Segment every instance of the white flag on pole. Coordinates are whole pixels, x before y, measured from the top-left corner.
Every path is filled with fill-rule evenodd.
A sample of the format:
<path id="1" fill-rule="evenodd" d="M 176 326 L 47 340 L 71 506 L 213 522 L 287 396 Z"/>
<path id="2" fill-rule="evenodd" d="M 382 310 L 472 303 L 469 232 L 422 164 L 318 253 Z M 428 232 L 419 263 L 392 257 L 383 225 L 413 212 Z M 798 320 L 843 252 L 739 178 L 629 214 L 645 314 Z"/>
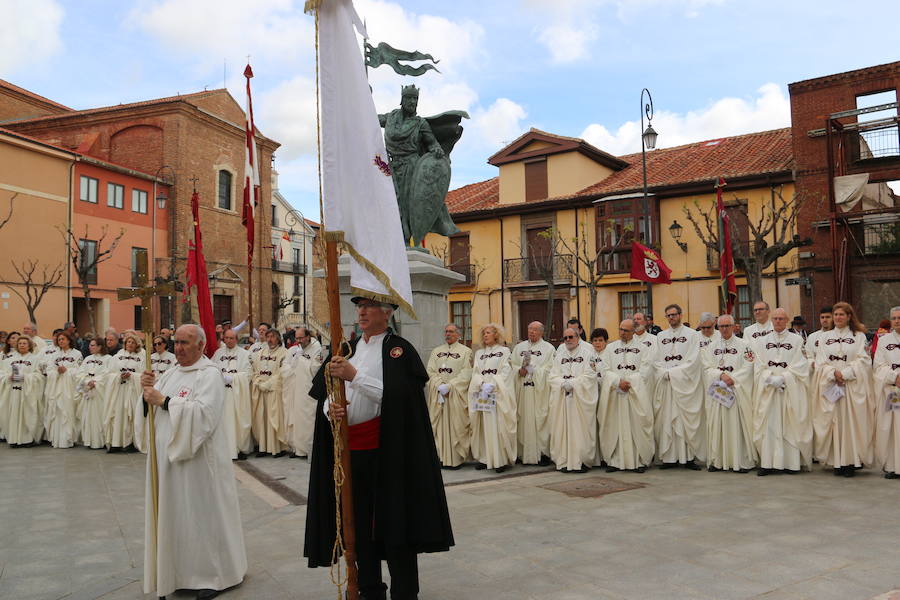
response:
<path id="1" fill-rule="evenodd" d="M 351 256 L 350 269 L 350 291 L 399 305 L 413 316 L 410 278 L 398 206 L 380 124 L 366 76 L 364 62 L 355 30 L 366 38 L 364 26 L 350 0 L 329 0 L 319 3 L 319 59 L 321 130 L 321 164 L 322 168 L 324 227 L 326 239 L 341 241 Z"/>

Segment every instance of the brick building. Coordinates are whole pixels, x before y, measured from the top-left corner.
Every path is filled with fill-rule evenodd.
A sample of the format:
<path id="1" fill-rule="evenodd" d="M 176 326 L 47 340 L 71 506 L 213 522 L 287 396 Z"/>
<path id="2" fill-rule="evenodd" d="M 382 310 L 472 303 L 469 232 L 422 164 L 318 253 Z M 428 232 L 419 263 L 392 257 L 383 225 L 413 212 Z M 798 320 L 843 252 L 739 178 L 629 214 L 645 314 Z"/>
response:
<path id="1" fill-rule="evenodd" d="M 172 184 L 164 221 L 168 227 L 166 258 L 156 260 L 156 273 L 183 281 L 189 240 L 193 237 L 189 198 L 195 188 L 200 194 L 202 232 L 216 315 L 229 315 L 237 322 L 249 312 L 249 286 L 244 228 L 241 224 L 241 203 L 244 172 L 244 111 L 224 88 L 152 100 L 84 110 L 73 110 L 0 80 L 0 125 L 76 152 L 159 177 Z M 271 238 L 271 156 L 280 144 L 257 132 L 261 186 L 257 225 L 252 297 L 254 321 L 271 320 L 273 316 L 271 254 L 263 248 Z M 191 317 L 183 309 L 171 317 L 177 324 Z M 169 315 L 160 315 L 161 325 L 168 325 Z"/>
<path id="2" fill-rule="evenodd" d="M 900 303 L 900 138 L 898 134 L 897 90 L 900 85 L 900 62 L 886 64 L 802 81 L 789 85 L 796 187 L 804 195 L 805 209 L 798 234 L 813 239 L 813 244 L 801 254 L 801 274 L 810 280 L 805 286 L 803 312 L 808 322 L 818 311 L 819 305 L 845 299 L 854 305 L 867 325 L 874 328 L 888 313 L 888 309 Z"/>

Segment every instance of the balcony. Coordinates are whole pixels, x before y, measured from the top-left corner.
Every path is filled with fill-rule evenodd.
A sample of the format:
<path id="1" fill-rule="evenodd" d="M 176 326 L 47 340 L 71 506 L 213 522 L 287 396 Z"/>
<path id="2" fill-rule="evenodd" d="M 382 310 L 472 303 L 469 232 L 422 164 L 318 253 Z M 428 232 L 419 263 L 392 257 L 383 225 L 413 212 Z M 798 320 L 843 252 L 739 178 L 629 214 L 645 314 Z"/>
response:
<path id="1" fill-rule="evenodd" d="M 865 255 L 870 256 L 896 254 L 900 254 L 900 220 L 896 220 L 892 222 L 870 223 L 862 223 L 862 229 Z"/>
<path id="2" fill-rule="evenodd" d="M 446 268 L 456 273 L 463 275 L 465 279 L 454 284 L 458 286 L 467 286 L 475 284 L 475 265 L 471 264 L 457 264 L 455 265 L 448 265 Z"/>
<path id="3" fill-rule="evenodd" d="M 546 280 L 552 266 L 553 281 L 568 281 L 572 278 L 570 268 L 573 264 L 573 256 L 569 254 L 556 256 L 552 258 L 538 257 L 505 259 L 503 266 L 503 283 L 542 282 Z"/>
<path id="4" fill-rule="evenodd" d="M 291 262 L 272 260 L 272 270 L 276 272 L 297 274 L 302 275 L 307 275 L 307 267 L 303 263 Z"/>
<path id="5" fill-rule="evenodd" d="M 886 119 L 869 123 L 860 123 L 855 128 L 845 130 L 844 136 L 849 162 L 855 162 L 885 159 L 900 159 L 900 129 L 895 119 Z"/>

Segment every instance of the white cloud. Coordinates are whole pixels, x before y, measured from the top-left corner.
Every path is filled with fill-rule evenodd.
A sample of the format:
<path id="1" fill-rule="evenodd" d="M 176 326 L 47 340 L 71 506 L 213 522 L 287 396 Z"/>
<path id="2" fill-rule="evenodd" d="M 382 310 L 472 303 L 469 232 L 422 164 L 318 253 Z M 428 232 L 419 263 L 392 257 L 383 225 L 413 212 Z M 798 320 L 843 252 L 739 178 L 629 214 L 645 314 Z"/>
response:
<path id="1" fill-rule="evenodd" d="M 551 61 L 556 64 L 568 63 L 589 57 L 589 44 L 597 38 L 595 28 L 588 23 L 580 28 L 565 24 L 556 24 L 545 28 L 538 33 L 538 41 L 544 45 L 550 53 Z"/>
<path id="2" fill-rule="evenodd" d="M 307 77 L 298 76 L 283 82 L 271 89 L 256 96 L 254 104 L 254 116 L 260 130 L 280 142 L 283 146 L 277 151 L 277 155 L 287 160 L 291 160 L 303 155 L 316 154 L 316 103 L 315 82 Z"/>
<path id="3" fill-rule="evenodd" d="M 703 109 L 681 114 L 663 111 L 657 112 L 653 120 L 653 127 L 659 134 L 658 147 L 670 147 L 700 141 L 790 126 L 790 104 L 781 86 L 769 82 L 757 89 L 758 95 L 750 101 L 739 98 L 722 98 Z M 641 151 L 641 132 L 640 121 L 628 121 L 617 128 L 614 133 L 601 124 L 591 124 L 582 132 L 581 137 L 590 143 L 616 156 Z"/>
<path id="4" fill-rule="evenodd" d="M 0 21 L 0 74 L 20 72 L 27 67 L 38 65 L 57 54 L 63 47 L 60 30 L 64 15 L 64 9 L 56 0 L 4 0 L 1 4 L 3 17 Z"/>
<path id="5" fill-rule="evenodd" d="M 499 98 L 487 109 L 473 116 L 475 133 L 490 147 L 497 149 L 507 144 L 520 135 L 523 130 L 521 121 L 527 117 L 527 113 L 522 106 L 506 98 Z"/>

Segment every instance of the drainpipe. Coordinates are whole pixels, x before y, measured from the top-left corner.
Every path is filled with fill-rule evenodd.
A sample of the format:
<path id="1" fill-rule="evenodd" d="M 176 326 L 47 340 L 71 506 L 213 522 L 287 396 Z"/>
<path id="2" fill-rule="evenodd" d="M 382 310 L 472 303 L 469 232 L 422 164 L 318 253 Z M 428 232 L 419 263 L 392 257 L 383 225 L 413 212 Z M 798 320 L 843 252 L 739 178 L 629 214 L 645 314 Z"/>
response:
<path id="1" fill-rule="evenodd" d="M 500 297 L 501 303 L 500 322 L 505 328 L 505 288 L 504 271 L 505 264 L 504 255 L 504 232 L 502 215 L 498 217 L 500 232 L 500 290 L 501 294 Z M 490 310 L 490 300 L 489 302 L 489 312 Z"/>
<path id="2" fill-rule="evenodd" d="M 575 211 L 575 237 L 574 241 L 575 251 L 575 256 L 573 257 L 574 265 L 576 272 L 575 280 L 576 300 L 576 313 L 578 316 L 579 321 L 581 317 L 580 296 L 580 290 L 579 279 L 577 275 L 579 268 L 578 258 L 579 254 L 579 232 L 578 209 L 576 206 Z M 587 323 L 591 322 L 590 315 Z M 591 332 L 587 332 L 589 336 Z"/>
<path id="3" fill-rule="evenodd" d="M 65 241 L 66 246 L 65 253 L 66 258 L 64 263 L 66 268 L 66 288 L 67 310 L 67 322 L 73 322 L 72 305 L 72 289 L 70 255 L 70 251 L 69 245 L 71 242 L 67 234 Z M 67 216 L 67 231 L 74 233 L 73 229 L 74 191 L 74 167 L 79 158 L 75 155 L 69 167 L 68 197 Z"/>
<path id="4" fill-rule="evenodd" d="M 775 307 L 781 307 L 780 298 L 778 270 L 778 259 L 776 258 L 774 262 L 775 300 Z M 774 184 L 770 184 L 770 195 L 771 207 L 774 215 L 775 209 L 775 199 Z M 773 227 L 773 242 L 777 242 L 777 233 Z"/>

